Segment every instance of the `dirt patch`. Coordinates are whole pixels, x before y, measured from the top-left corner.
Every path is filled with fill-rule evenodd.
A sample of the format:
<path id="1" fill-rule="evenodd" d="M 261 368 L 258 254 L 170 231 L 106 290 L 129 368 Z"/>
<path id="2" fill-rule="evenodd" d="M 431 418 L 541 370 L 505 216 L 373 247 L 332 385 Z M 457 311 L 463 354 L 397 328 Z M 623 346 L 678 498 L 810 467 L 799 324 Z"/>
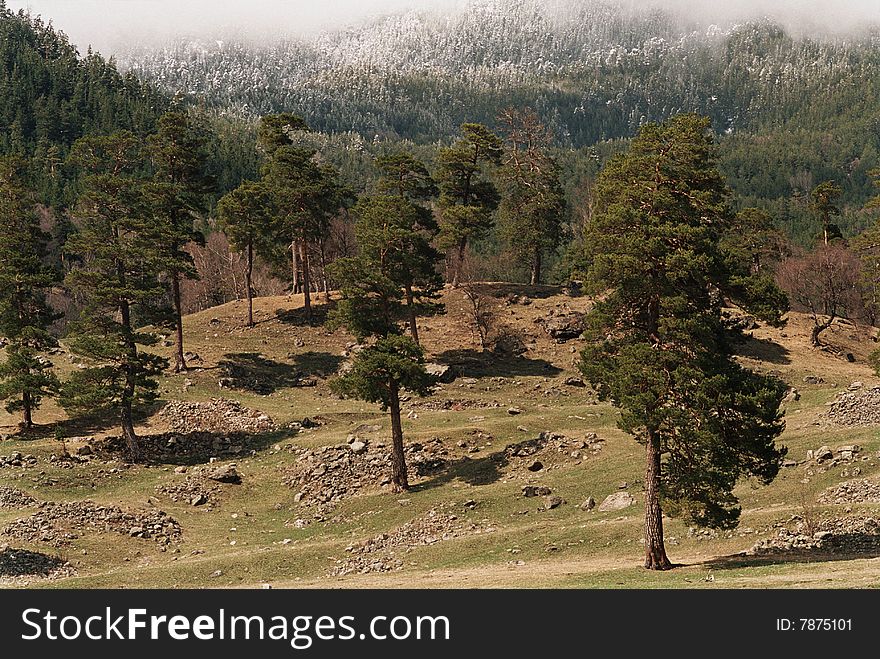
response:
<path id="1" fill-rule="evenodd" d="M 70 564 L 59 557 L 23 549 L 15 549 L 8 547 L 0 550 L 0 584 L 22 585 L 32 578 L 53 579 L 58 579 L 76 575 L 76 571 Z"/>
<path id="2" fill-rule="evenodd" d="M 827 504 L 880 503 L 880 483 L 866 479 L 860 479 L 846 482 L 827 489 L 818 497 L 818 503 Z"/>
<path id="3" fill-rule="evenodd" d="M 111 532 L 154 541 L 163 548 L 167 545 L 180 542 L 182 538 L 181 528 L 177 521 L 160 510 L 146 510 L 138 511 L 126 510 L 113 506 L 102 506 L 90 501 L 76 502 L 38 502 L 39 509 L 30 516 L 13 521 L 0 532 L 4 535 L 28 543 L 44 543 L 58 547 L 66 546 L 86 533 Z"/>
<path id="4" fill-rule="evenodd" d="M 338 560 L 336 565 L 331 571 L 329 576 L 337 577 L 355 573 L 360 574 L 398 570 L 404 566 L 403 557 L 417 547 L 432 545 L 447 540 L 460 537 L 493 532 L 494 528 L 484 522 L 474 522 L 461 519 L 451 511 L 455 504 L 449 504 L 430 510 L 421 517 L 406 523 L 389 533 L 383 533 L 345 548 L 350 557 Z"/>
<path id="5" fill-rule="evenodd" d="M 171 401 L 159 413 L 159 417 L 167 423 L 170 431 L 174 433 L 220 433 L 225 434 L 270 432 L 277 427 L 269 416 L 262 412 L 245 407 L 240 402 L 227 399 L 213 399 L 203 402 Z"/>

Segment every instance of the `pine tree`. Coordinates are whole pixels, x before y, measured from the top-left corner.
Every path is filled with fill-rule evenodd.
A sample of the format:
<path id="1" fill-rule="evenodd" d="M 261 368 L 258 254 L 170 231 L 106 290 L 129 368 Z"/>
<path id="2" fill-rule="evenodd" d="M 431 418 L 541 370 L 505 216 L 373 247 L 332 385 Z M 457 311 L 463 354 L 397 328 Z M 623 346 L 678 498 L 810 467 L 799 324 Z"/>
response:
<path id="1" fill-rule="evenodd" d="M 426 395 L 433 381 L 424 368 L 423 351 L 412 337 L 402 336 L 401 319 L 409 314 L 403 303 L 405 284 L 413 280 L 412 273 L 426 270 L 428 266 L 417 264 L 421 258 L 433 265 L 433 255 L 423 246 L 427 243 L 419 225 L 421 209 L 402 196 L 377 195 L 360 199 L 354 210 L 357 219 L 355 230 L 359 251 L 358 256 L 340 259 L 330 266 L 334 280 L 339 283 L 342 298 L 331 316 L 331 326 L 343 325 L 361 341 L 373 337 L 374 343 L 355 355 L 351 370 L 333 383 L 336 393 L 382 404 L 382 410 L 390 412 L 392 432 L 392 482 L 396 491 L 409 489 L 409 484 L 404 450 L 399 391 L 406 389 L 418 395 Z"/>
<path id="2" fill-rule="evenodd" d="M 5 158 L 0 160 L 0 333 L 7 341 L 5 362 L 0 363 L 0 400 L 6 400 L 6 410 L 11 413 L 20 412 L 22 416 L 21 426 L 26 429 L 33 427 L 33 413 L 44 397 L 57 395 L 59 380 L 52 370 L 52 364 L 43 353 L 57 345 L 57 341 L 47 329 L 58 316 L 46 302 L 47 291 L 58 282 L 58 274 L 45 265 L 48 236 L 40 227 L 34 195 L 22 185 L 24 163 Z"/>
<path id="3" fill-rule="evenodd" d="M 310 247 L 327 233 L 331 220 L 347 203 L 347 192 L 338 182 L 338 174 L 332 166 L 316 163 L 314 150 L 287 145 L 276 147 L 263 168 L 263 181 L 274 198 L 276 236 L 291 246 L 295 264 L 299 262 L 302 274 L 302 287 L 306 317 L 311 321 L 311 286 Z"/>
<path id="4" fill-rule="evenodd" d="M 203 235 L 195 229 L 195 219 L 206 212 L 206 196 L 211 188 L 211 182 L 205 173 L 206 165 L 205 149 L 207 140 L 204 129 L 193 122 L 184 111 L 172 111 L 159 118 L 157 132 L 148 138 L 147 149 L 153 168 L 153 181 L 145 189 L 147 201 L 157 221 L 163 228 L 161 243 L 165 252 L 162 268 L 169 280 L 174 311 L 175 343 L 175 372 L 185 371 L 187 367 L 184 355 L 183 319 L 180 280 L 198 278 L 192 256 L 184 249 L 189 242 L 204 243 Z"/>
<path id="5" fill-rule="evenodd" d="M 439 228 L 431 210 L 425 204 L 437 196 L 437 188 L 425 165 L 409 154 L 398 153 L 379 156 L 377 163 L 381 176 L 376 187 L 381 192 L 403 201 L 410 206 L 404 211 L 403 218 L 410 218 L 412 231 L 401 255 L 396 278 L 403 283 L 406 301 L 410 333 L 414 341 L 419 344 L 418 315 L 434 315 L 442 310 L 442 305 L 436 302 L 444 283 L 436 267 L 442 257 L 430 243 L 438 234 Z"/>
<path id="6" fill-rule="evenodd" d="M 493 227 L 493 213 L 499 204 L 499 195 L 487 172 L 488 168 L 500 163 L 503 151 L 501 139 L 483 125 L 466 123 L 461 126 L 462 137 L 450 147 L 441 149 L 438 155 L 437 179 L 441 195 L 439 200 L 440 220 L 439 245 L 446 249 L 453 249 L 452 262 L 453 269 L 452 283 L 455 288 L 460 282 L 468 243 L 483 236 Z"/>
<path id="7" fill-rule="evenodd" d="M 217 207 L 219 227 L 227 236 L 234 247 L 246 253 L 246 263 L 245 280 L 247 304 L 247 327 L 253 327 L 253 290 L 252 277 L 255 251 L 258 246 L 266 244 L 271 241 L 271 223 L 274 212 L 272 194 L 262 182 L 253 182 L 247 181 L 226 195 L 219 200 Z"/>
<path id="8" fill-rule="evenodd" d="M 143 167 L 141 144 L 135 136 L 123 132 L 104 137 L 82 139 L 73 145 L 72 160 L 83 171 L 82 190 L 74 210 L 78 231 L 67 241 L 66 252 L 81 262 L 66 277 L 65 283 L 84 304 L 80 318 L 72 324 L 69 346 L 72 352 L 87 359 L 91 367 L 76 372 L 64 383 L 60 400 L 63 407 L 71 413 L 84 414 L 118 411 L 129 459 L 136 460 L 142 456 L 134 426 L 134 410 L 156 399 L 157 382 L 155 378 L 167 364 L 167 360 L 138 348 L 156 344 L 155 334 L 137 330 L 137 324 L 144 325 L 164 316 L 164 287 L 159 278 L 165 255 L 161 241 L 165 229 L 156 223 L 137 174 Z"/>
<path id="9" fill-rule="evenodd" d="M 740 366 L 732 357 L 731 336 L 721 318 L 722 299 L 734 288 L 719 244 L 732 219 L 728 206 L 728 192 L 716 164 L 716 149 L 707 120 L 693 115 L 680 115 L 661 125 L 644 125 L 626 153 L 607 162 L 595 186 L 595 211 L 585 244 L 590 254 L 589 288 L 600 296 L 588 317 L 590 345 L 582 352 L 582 371 L 604 400 L 609 400 L 621 410 L 620 427 L 646 447 L 645 498 L 645 567 L 651 569 L 670 569 L 663 538 L 662 510 L 700 525 L 725 528 L 736 524 L 740 511 L 732 491 L 740 476 L 753 476 L 768 484 L 776 475 L 785 450 L 774 445 L 784 426 L 779 409 L 786 387 L 774 377 L 756 374 Z M 769 321 L 779 323 L 779 309 L 764 314 Z"/>
<path id="10" fill-rule="evenodd" d="M 563 237 L 563 225 L 566 213 L 566 202 L 558 164 L 547 152 L 550 142 L 550 133 L 532 110 L 519 111 L 511 109 L 505 111 L 500 118 L 506 128 L 506 149 L 500 176 L 502 183 L 502 197 L 498 213 L 502 237 L 517 257 L 529 264 L 531 285 L 539 285 L 541 281 L 543 258 L 558 247 Z"/>
<path id="11" fill-rule="evenodd" d="M 812 191 L 810 207 L 818 217 L 822 225 L 824 245 L 828 245 L 833 238 L 840 237 L 840 229 L 831 221 L 833 216 L 840 215 L 841 211 L 836 202 L 842 193 L 841 187 L 832 181 L 826 181 L 816 186 Z"/>

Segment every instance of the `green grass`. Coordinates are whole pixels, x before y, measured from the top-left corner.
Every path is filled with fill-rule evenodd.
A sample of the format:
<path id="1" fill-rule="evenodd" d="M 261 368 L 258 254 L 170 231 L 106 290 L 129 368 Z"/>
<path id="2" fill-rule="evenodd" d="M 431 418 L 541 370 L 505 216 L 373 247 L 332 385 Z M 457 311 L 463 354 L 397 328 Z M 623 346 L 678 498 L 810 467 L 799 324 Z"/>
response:
<path id="1" fill-rule="evenodd" d="M 389 422 L 373 405 L 331 397 L 326 384 L 348 338 L 314 329 L 269 320 L 251 331 L 239 326 L 238 307 L 207 311 L 187 319 L 187 348 L 202 355 L 205 368 L 161 380 L 162 399 L 200 400 L 231 396 L 283 423 L 319 416 L 326 424 L 313 431 L 267 443 L 254 455 L 237 460 L 244 484 L 224 486 L 219 506 L 211 512 L 156 495 L 155 486 L 179 480 L 171 465 L 135 466 L 110 475 L 111 465 L 96 461 L 67 470 L 47 459 L 60 448 L 47 425 L 29 439 L 16 436 L 0 445 L 0 455 L 16 451 L 35 454 L 41 462 L 35 470 L 0 469 L 0 481 L 46 500 L 93 500 L 102 504 L 147 508 L 152 497 L 183 526 L 184 542 L 163 552 L 154 542 L 115 534 L 87 534 L 61 550 L 39 545 L 26 548 L 62 555 L 77 568 L 77 576 L 56 581 L 31 580 L 30 587 L 257 587 L 264 582 L 287 587 L 453 587 L 674 588 L 873 587 L 880 582 L 880 558 L 782 557 L 771 563 L 739 555 L 771 532 L 769 526 L 803 512 L 802 501 L 814 502 L 823 489 L 848 479 L 842 466 L 808 476 L 809 464 L 784 469 L 770 487 L 745 480 L 736 489 L 744 510 L 739 529 L 707 538 L 691 535 L 686 525 L 676 519 L 665 522 L 669 555 L 684 566 L 663 574 L 642 570 L 642 447 L 616 428 L 616 411 L 596 402 L 588 391 L 561 385 L 573 372 L 570 350 L 542 338 L 533 353 L 563 369 L 556 375 L 487 376 L 470 385 L 463 378 L 443 387 L 437 398 L 496 402 L 500 407 L 449 411 L 415 410 L 417 418 L 404 419 L 407 442 L 440 437 L 460 460 L 448 472 L 416 481 L 412 491 L 400 496 L 376 488 L 342 501 L 327 521 L 296 528 L 294 520 L 311 518 L 312 510 L 293 501 L 295 491 L 281 483 L 293 455 L 272 447 L 292 442 L 309 448 L 342 443 L 357 424 L 378 422 L 385 437 Z M 804 461 L 808 449 L 854 443 L 862 447 L 859 478 L 880 477 L 880 432 L 876 429 L 829 429 L 813 424 L 828 402 L 851 380 L 870 378 L 863 366 L 839 366 L 830 380 L 840 387 L 801 385 L 802 374 L 818 372 L 807 355 L 791 349 L 792 364 L 776 368 L 801 390 L 801 400 L 787 404 L 787 429 L 781 440 L 793 460 Z M 393 530 L 443 505 L 464 521 L 494 530 L 397 551 L 404 569 L 387 573 L 328 577 L 350 544 Z M 507 466 L 497 471 L 492 455 L 548 429 L 579 439 L 594 431 L 606 442 L 601 453 L 534 474 Z M 270 379 L 269 394 L 219 388 L 219 362 L 235 353 L 258 353 L 263 357 L 247 361 L 255 376 Z M 626 482 L 637 504 L 615 514 L 583 511 L 578 505 L 591 495 L 599 502 Z M 525 483 L 545 484 L 568 502 L 557 509 L 539 512 L 542 501 L 520 496 Z M 450 349 L 447 324 L 439 318 L 422 330 L 429 348 L 437 352 Z M 491 444 L 474 455 L 457 450 L 456 442 L 473 438 L 476 428 L 492 436 Z M 319 377 L 317 388 L 290 387 L 291 369 Z M 38 414 L 39 421 L 67 423 L 51 404 Z M 27 512 L 0 508 L 0 528 Z M 272 318 L 278 300 L 258 306 L 258 318 Z M 819 513 L 843 514 L 839 507 L 810 505 Z M 878 506 L 859 505 L 853 511 L 876 515 Z M 294 349 L 291 336 L 303 337 L 306 346 Z M 511 404 L 524 410 L 519 416 L 506 413 Z M 62 372 L 71 368 L 66 358 L 57 359 Z M 220 330 L 208 324 L 214 316 L 221 318 Z M 462 505 L 469 499 L 477 502 L 473 510 Z M 555 298 L 534 302 L 553 306 Z"/>

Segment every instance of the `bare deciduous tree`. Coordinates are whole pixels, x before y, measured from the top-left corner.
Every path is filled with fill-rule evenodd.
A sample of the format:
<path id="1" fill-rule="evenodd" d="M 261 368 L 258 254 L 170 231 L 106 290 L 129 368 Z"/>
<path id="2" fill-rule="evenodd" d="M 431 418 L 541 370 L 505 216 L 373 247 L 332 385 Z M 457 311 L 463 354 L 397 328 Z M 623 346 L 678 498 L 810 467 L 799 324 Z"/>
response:
<path id="1" fill-rule="evenodd" d="M 820 244 L 817 249 L 801 257 L 787 259 L 781 265 L 778 272 L 779 285 L 789 294 L 792 301 L 810 313 L 814 323 L 811 333 L 812 346 L 821 346 L 820 334 L 831 326 L 837 318 L 846 318 L 858 311 L 860 306 L 858 287 L 860 276 L 860 266 L 858 258 L 846 247 L 836 244 Z"/>

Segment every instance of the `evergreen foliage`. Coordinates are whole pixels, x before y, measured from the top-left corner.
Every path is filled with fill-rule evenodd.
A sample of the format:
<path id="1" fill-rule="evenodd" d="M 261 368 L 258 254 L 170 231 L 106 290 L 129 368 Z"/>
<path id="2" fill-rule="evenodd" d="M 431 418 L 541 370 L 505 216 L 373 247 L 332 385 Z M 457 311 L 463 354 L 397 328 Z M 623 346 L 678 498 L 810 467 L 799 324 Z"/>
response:
<path id="1" fill-rule="evenodd" d="M 774 479 L 785 451 L 773 443 L 784 428 L 779 409 L 786 388 L 780 380 L 744 369 L 732 358 L 731 335 L 722 321 L 720 291 L 731 290 L 731 277 L 720 243 L 732 220 L 727 189 L 717 167 L 717 149 L 705 118 L 683 114 L 663 124 L 645 125 L 626 153 L 610 161 L 601 174 L 595 188 L 595 212 L 585 245 L 590 255 L 589 290 L 602 295 L 588 316 L 590 345 L 583 351 L 581 369 L 603 398 L 621 409 L 620 427 L 646 446 L 646 494 L 645 567 L 655 570 L 672 567 L 665 551 L 661 509 L 697 524 L 724 528 L 736 524 L 740 511 L 732 489 L 741 476 L 754 476 L 766 483 Z M 780 309 L 763 315 L 776 323 Z"/>

